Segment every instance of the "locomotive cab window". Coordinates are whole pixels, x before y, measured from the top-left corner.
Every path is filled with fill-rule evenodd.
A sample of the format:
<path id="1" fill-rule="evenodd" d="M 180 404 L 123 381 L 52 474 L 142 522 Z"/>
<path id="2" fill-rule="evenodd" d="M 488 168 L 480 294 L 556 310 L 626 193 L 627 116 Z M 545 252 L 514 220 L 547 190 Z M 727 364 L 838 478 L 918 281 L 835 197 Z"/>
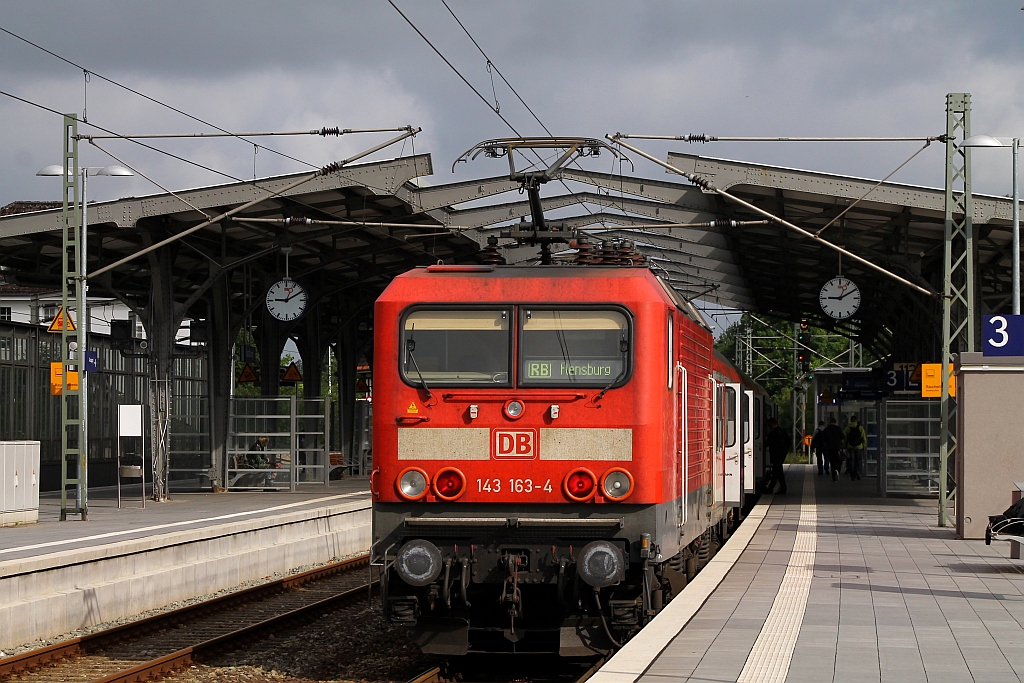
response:
<path id="1" fill-rule="evenodd" d="M 521 334 L 519 348 L 519 385 L 524 386 L 561 386 L 615 387 L 627 381 L 630 364 L 630 334 L 629 321 L 623 312 L 612 310 L 557 310 L 522 307 L 521 312 Z"/>
<path id="2" fill-rule="evenodd" d="M 415 386 L 454 386 L 477 385 L 508 386 L 510 381 L 510 310 L 414 310 L 406 315 L 403 322 L 400 352 L 400 368 L 404 381 Z"/>

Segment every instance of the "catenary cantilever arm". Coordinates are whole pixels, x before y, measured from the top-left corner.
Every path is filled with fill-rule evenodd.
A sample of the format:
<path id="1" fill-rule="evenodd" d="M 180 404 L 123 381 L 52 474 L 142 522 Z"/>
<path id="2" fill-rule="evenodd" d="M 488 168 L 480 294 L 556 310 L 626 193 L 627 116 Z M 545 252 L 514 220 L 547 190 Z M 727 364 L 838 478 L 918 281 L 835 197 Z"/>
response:
<path id="1" fill-rule="evenodd" d="M 313 179 L 336 172 L 349 163 L 364 157 L 420 132 L 422 128 L 416 128 L 394 138 L 339 162 L 334 162 L 315 172 L 307 175 L 299 179 L 278 191 L 270 192 L 263 196 L 248 202 L 185 230 L 90 273 L 84 277 L 91 279 L 162 247 L 174 242 L 205 227 L 221 221 L 264 201 L 283 194 Z"/>
<path id="2" fill-rule="evenodd" d="M 830 249 L 846 256 L 859 264 L 886 276 L 918 292 L 931 297 L 939 296 L 938 293 L 920 286 L 855 254 L 771 213 L 724 190 L 717 188 L 706 178 L 687 173 L 623 141 L 616 136 L 606 135 L 609 140 L 622 146 L 671 172 L 681 175 L 707 191 L 716 193 L 728 200 L 741 205 L 789 229 Z"/>

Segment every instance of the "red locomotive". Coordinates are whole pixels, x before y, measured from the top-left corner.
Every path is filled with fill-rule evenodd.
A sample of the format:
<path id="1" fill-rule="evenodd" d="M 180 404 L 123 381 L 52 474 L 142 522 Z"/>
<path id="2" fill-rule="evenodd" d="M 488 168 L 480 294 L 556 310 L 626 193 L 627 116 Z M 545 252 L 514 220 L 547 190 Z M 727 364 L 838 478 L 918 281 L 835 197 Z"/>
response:
<path id="1" fill-rule="evenodd" d="M 439 265 L 416 269 L 394 279 L 375 306 L 373 454 L 373 561 L 382 567 L 382 599 L 389 620 L 413 627 L 423 651 L 444 654 L 476 652 L 557 652 L 568 657 L 609 651 L 645 624 L 715 551 L 759 479 L 762 420 L 770 409 L 764 391 L 713 351 L 713 335 L 699 312 L 646 266 L 462 266 Z"/>

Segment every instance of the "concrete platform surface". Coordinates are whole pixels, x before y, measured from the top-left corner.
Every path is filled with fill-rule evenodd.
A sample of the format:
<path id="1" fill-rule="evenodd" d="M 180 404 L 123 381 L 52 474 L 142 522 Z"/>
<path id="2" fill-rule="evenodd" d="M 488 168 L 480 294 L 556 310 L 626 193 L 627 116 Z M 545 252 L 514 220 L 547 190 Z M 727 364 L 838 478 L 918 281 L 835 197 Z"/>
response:
<path id="1" fill-rule="evenodd" d="M 211 493 L 173 493 L 170 501 L 159 503 L 148 502 L 143 510 L 138 486 L 122 488 L 122 507 L 118 510 L 115 490 L 106 488 L 90 491 L 88 522 L 74 516 L 63 523 L 59 521 L 60 505 L 59 493 L 43 493 L 40 499 L 39 523 L 21 526 L 0 528 L 0 562 L 39 556 L 57 552 L 138 539 L 174 531 L 219 525 L 229 522 L 279 515 L 285 512 L 323 507 L 356 497 L 350 494 L 361 492 L 369 500 L 368 478 L 347 478 L 331 481 L 329 488 L 313 485 L 294 493 L 286 491 Z"/>
<path id="2" fill-rule="evenodd" d="M 370 499 L 365 480 L 345 480 L 330 488 L 296 493 L 176 494 L 171 502 L 156 504 L 116 509 L 116 501 L 99 491 L 92 499 L 89 521 L 49 522 L 0 530 L 0 649 L 14 646 L 127 617 L 287 571 L 365 552 L 370 542 Z M 44 503 L 53 520 L 59 512 L 59 499 Z"/>
<path id="3" fill-rule="evenodd" d="M 798 683 L 828 681 L 892 681 L 897 683 L 1024 680 L 1024 561 L 1008 559 L 1009 545 L 955 539 L 953 529 L 937 527 L 935 501 L 875 497 L 873 480 L 834 482 L 803 465 L 788 467 L 789 492 L 759 505 L 744 524 L 707 568 L 641 634 L 628 643 L 592 678 L 593 683 L 665 683 L 669 681 L 765 681 Z M 701 578 L 710 568 L 713 587 L 702 594 Z M 1005 507 L 1001 500 L 993 504 L 993 515 Z"/>

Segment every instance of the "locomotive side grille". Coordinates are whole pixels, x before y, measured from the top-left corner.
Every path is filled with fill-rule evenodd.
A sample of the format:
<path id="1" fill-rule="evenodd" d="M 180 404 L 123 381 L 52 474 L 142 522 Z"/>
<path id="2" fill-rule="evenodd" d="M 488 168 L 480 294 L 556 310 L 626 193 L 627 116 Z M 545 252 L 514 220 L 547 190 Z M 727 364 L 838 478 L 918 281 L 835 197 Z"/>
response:
<path id="1" fill-rule="evenodd" d="M 611 461 L 632 461 L 632 429 L 615 428 L 541 428 L 539 458 L 543 460 L 588 460 Z"/>
<path id="2" fill-rule="evenodd" d="M 490 460 L 489 436 L 490 430 L 486 428 L 416 428 L 398 428 L 398 460 Z"/>

